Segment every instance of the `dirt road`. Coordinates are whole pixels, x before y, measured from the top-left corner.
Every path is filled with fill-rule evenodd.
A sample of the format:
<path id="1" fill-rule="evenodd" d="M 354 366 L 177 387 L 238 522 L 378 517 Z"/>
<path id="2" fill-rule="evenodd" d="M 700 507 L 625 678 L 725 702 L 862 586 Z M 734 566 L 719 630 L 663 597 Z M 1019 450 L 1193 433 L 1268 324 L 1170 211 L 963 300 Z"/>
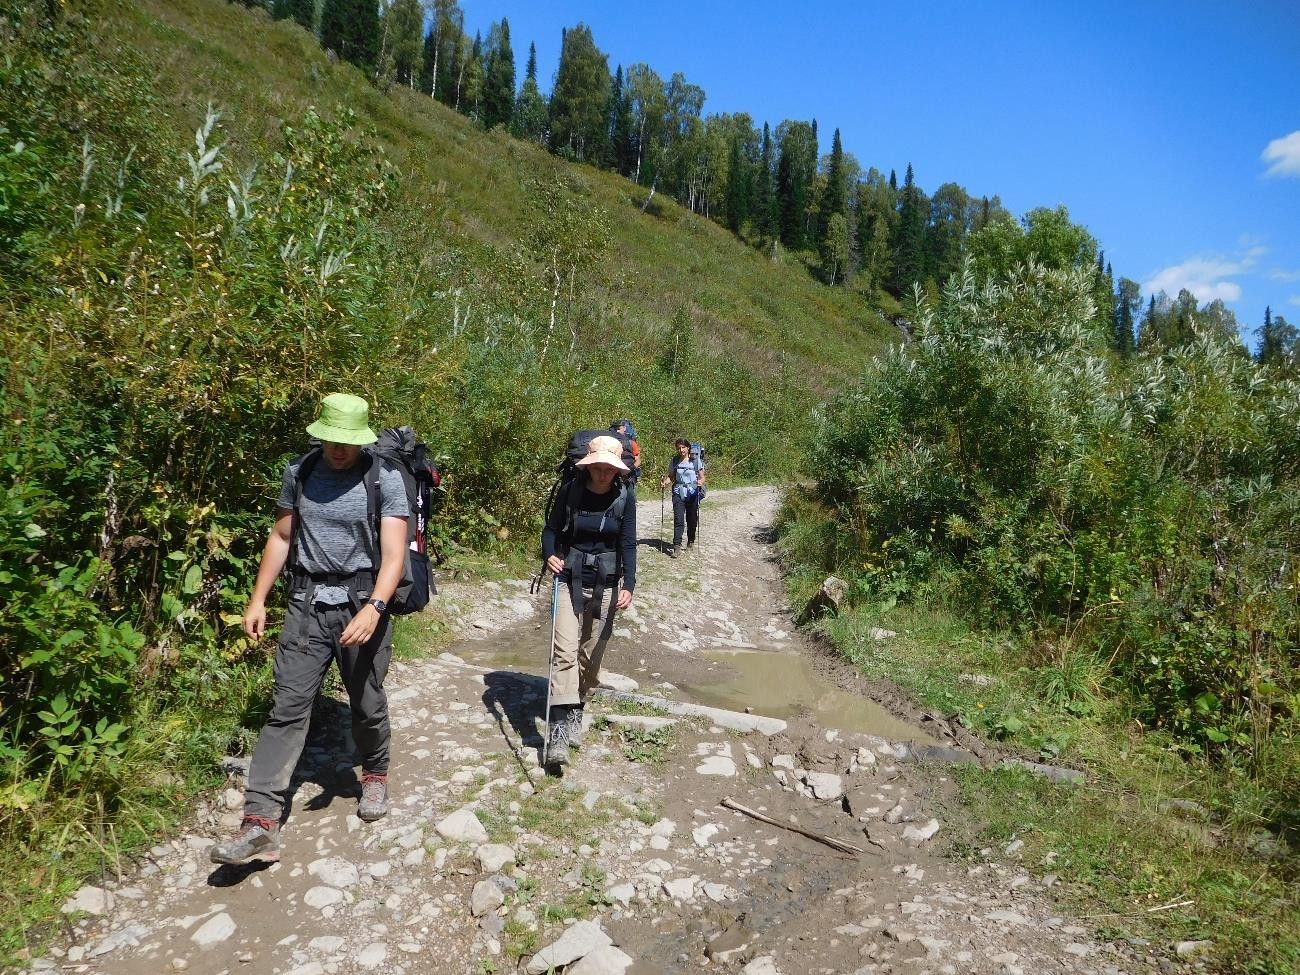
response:
<path id="1" fill-rule="evenodd" d="M 561 781 L 546 777 L 537 766 L 549 598 L 529 596 L 526 581 L 449 589 L 441 599 L 464 631 L 448 655 L 394 665 L 388 682 L 394 729 L 393 810 L 385 820 L 365 825 L 355 818 L 355 769 L 344 704 L 323 700 L 297 776 L 281 864 L 259 868 L 212 868 L 206 848 L 238 823 L 243 779 L 235 762 L 228 789 L 201 802 L 186 833 L 156 847 L 140 869 L 85 895 L 81 903 L 103 912 L 72 915 L 71 937 L 34 969 L 127 975 L 172 971 L 303 975 L 530 972 L 660 975 L 709 971 L 755 975 L 821 973 L 1111 973 L 1147 970 L 1132 948 L 1101 941 L 1089 925 L 1061 915 L 1053 900 L 1051 863 L 1022 863 L 1014 844 L 958 863 L 942 855 L 953 828 L 936 815 L 948 790 L 945 765 L 913 762 L 927 736 L 839 686 L 834 674 L 808 664 L 808 650 L 785 613 L 766 531 L 777 500 L 768 488 L 713 493 L 705 506 L 702 545 L 674 562 L 660 548 L 657 496 L 642 502 L 641 584 L 607 657 L 610 684 L 677 702 L 752 708 L 787 722 L 746 734 L 744 714 L 672 715 L 614 696 L 597 701 L 587 743 Z M 849 844 L 862 852 L 847 852 L 719 805 L 724 798 L 778 821 Z"/>

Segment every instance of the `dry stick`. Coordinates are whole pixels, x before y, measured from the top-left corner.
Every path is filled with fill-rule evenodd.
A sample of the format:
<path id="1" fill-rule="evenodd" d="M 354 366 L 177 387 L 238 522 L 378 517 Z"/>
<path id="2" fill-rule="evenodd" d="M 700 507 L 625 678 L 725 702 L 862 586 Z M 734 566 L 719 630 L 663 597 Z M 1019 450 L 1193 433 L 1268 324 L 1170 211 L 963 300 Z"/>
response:
<path id="1" fill-rule="evenodd" d="M 794 832 L 829 846 L 842 852 L 862 854 L 864 850 L 847 842 L 794 825 L 781 822 L 742 805 L 729 798 L 724 798 L 719 802 L 722 806 L 738 812 L 764 823 Z"/>
<path id="2" fill-rule="evenodd" d="M 1079 919 L 1092 919 L 1122 917 L 1136 917 L 1148 914 L 1189 906 L 1195 904 L 1195 900 L 1190 899 L 1179 902 L 1175 902 L 1134 912 L 1124 913 L 1108 913 L 1083 916 Z"/>

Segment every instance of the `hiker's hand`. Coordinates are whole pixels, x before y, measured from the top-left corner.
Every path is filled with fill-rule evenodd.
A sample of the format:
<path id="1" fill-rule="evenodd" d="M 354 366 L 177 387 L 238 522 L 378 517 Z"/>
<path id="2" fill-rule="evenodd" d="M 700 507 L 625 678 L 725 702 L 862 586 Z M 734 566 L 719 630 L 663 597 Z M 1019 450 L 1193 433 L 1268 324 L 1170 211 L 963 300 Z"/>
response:
<path id="1" fill-rule="evenodd" d="M 380 615 L 377 609 L 368 602 L 353 618 L 345 629 L 340 638 L 340 643 L 345 646 L 362 645 L 369 641 L 374 634 L 380 622 Z"/>
<path id="2" fill-rule="evenodd" d="M 660 484 L 661 488 L 667 488 L 671 486 L 672 482 L 669 478 L 665 477 L 661 479 Z"/>
<path id="3" fill-rule="evenodd" d="M 564 562 L 557 556 L 553 555 L 548 557 L 546 563 L 547 567 L 554 575 L 558 576 L 564 571 Z"/>
<path id="4" fill-rule="evenodd" d="M 243 618 L 243 629 L 248 637 L 256 641 L 260 641 L 265 633 L 266 625 L 266 610 L 264 604 L 250 602 Z"/>
<path id="5" fill-rule="evenodd" d="M 633 595 L 632 591 L 620 589 L 616 607 L 619 611 L 628 608 L 631 604 L 633 600 Z"/>

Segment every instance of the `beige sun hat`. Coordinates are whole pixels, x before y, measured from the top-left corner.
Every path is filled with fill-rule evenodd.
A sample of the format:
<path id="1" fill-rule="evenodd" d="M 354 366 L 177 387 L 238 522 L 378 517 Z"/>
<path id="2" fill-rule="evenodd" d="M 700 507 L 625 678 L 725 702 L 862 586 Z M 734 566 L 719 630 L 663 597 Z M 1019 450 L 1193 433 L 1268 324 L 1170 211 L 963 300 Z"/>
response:
<path id="1" fill-rule="evenodd" d="M 589 441 L 586 456 L 576 462 L 576 467 L 589 466 L 595 464 L 606 464 L 624 472 L 630 470 L 622 460 L 623 448 L 622 443 L 616 438 L 609 436 L 596 436 Z"/>

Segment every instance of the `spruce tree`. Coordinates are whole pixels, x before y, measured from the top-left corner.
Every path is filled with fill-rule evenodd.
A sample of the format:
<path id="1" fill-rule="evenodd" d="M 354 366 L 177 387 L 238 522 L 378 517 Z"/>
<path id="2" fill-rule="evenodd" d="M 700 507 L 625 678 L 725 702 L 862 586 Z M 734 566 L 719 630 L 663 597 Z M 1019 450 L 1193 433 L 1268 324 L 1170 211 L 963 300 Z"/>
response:
<path id="1" fill-rule="evenodd" d="M 432 26 L 425 35 L 422 47 L 422 56 L 421 67 L 417 81 L 417 87 L 423 94 L 432 95 L 435 80 L 437 41 L 437 34 Z"/>
<path id="2" fill-rule="evenodd" d="M 739 237 L 743 226 L 749 215 L 749 205 L 748 190 L 749 180 L 739 136 L 733 134 L 728 159 L 728 180 L 726 192 L 726 219 L 728 228 Z"/>
<path id="3" fill-rule="evenodd" d="M 536 77 L 536 59 L 535 44 L 530 44 L 525 80 L 519 94 L 511 121 L 511 133 L 519 138 L 544 143 L 547 123 L 547 106 L 538 88 Z"/>
<path id="4" fill-rule="evenodd" d="M 818 241 L 820 246 L 826 241 L 832 216 L 838 214 L 843 215 L 846 210 L 847 193 L 844 183 L 844 159 L 839 129 L 835 128 L 833 136 L 832 147 L 826 174 L 826 183 L 818 215 Z"/>
<path id="5" fill-rule="evenodd" d="M 515 102 L 515 63 L 511 45 L 508 20 L 503 18 L 499 26 L 494 26 L 490 34 L 483 98 L 483 123 L 489 129 L 499 125 L 510 126 Z"/>
<path id="6" fill-rule="evenodd" d="M 359 67 L 369 76 L 373 77 L 379 54 L 381 41 L 379 12 L 377 0 L 325 0 L 322 10 L 320 36 L 322 47 L 335 52 L 338 57 Z"/>
<path id="7" fill-rule="evenodd" d="M 894 245 L 894 272 L 891 291 L 897 296 L 903 296 L 911 292 L 913 284 L 923 279 L 925 214 L 921 205 L 920 193 L 915 185 L 913 169 L 909 162 L 906 172 L 902 193 L 897 234 Z"/>
<path id="8" fill-rule="evenodd" d="M 765 122 L 763 126 L 759 166 L 755 179 L 753 209 L 755 216 L 755 231 L 761 245 L 775 238 L 777 222 L 775 216 L 775 195 L 773 191 L 773 165 L 772 142 L 769 124 Z"/>
<path id="9" fill-rule="evenodd" d="M 550 130 L 552 150 L 582 161 L 598 161 L 605 158 L 607 137 L 606 118 L 611 82 L 607 56 L 597 48 L 590 28 L 582 23 L 564 33 L 560 60 L 550 106 Z"/>
<path id="10" fill-rule="evenodd" d="M 607 115 L 609 155 L 607 166 L 621 175 L 629 176 L 635 164 L 635 148 L 633 140 L 634 121 L 630 99 L 626 88 L 622 66 L 618 65 L 612 80 Z"/>
<path id="11" fill-rule="evenodd" d="M 274 0 L 272 7 L 272 14 L 275 19 L 292 19 L 308 31 L 314 31 L 315 4 L 314 0 Z"/>

